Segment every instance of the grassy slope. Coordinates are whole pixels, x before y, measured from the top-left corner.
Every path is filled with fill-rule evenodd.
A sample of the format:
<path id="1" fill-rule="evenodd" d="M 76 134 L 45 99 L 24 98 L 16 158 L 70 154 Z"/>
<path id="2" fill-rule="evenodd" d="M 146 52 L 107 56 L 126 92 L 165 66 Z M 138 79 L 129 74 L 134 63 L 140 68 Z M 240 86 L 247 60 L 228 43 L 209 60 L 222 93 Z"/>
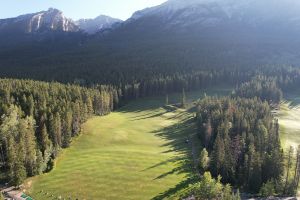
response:
<path id="1" fill-rule="evenodd" d="M 294 94 L 287 94 L 286 97 L 287 101 L 281 103 L 281 109 L 279 112 L 277 116 L 279 119 L 281 138 L 283 145 L 283 146 L 286 150 L 289 146 L 292 146 L 296 148 L 300 143 L 300 106 L 299 108 L 300 102 L 300 92 L 298 92 Z"/>
<path id="2" fill-rule="evenodd" d="M 55 169 L 51 172 L 28 180 L 26 185 L 30 188 L 28 192 L 36 199 L 41 199 L 46 200 L 61 196 L 64 198 L 81 199 L 162 199 L 179 193 L 180 189 L 187 187 L 192 178 L 192 172 L 191 145 L 184 143 L 189 134 L 195 134 L 195 127 L 192 118 L 192 114 L 181 109 L 174 109 L 173 107 L 163 108 L 164 97 L 154 99 L 146 99 L 133 102 L 120 110 L 104 117 L 95 117 L 89 120 L 84 126 L 83 134 L 74 142 L 70 148 L 64 150 L 57 161 Z M 204 91 L 202 91 L 188 95 L 188 99 L 194 99 L 199 97 Z M 207 94 L 224 93 L 228 93 L 230 90 L 220 90 L 210 90 Z M 178 102 L 178 95 L 170 96 L 170 101 Z"/>

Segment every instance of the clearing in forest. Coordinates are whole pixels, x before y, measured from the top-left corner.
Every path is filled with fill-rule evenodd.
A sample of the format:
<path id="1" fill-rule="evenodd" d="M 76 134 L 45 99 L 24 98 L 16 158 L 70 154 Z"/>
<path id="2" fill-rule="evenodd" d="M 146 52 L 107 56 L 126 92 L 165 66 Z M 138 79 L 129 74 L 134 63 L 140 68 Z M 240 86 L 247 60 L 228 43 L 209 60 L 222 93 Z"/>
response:
<path id="1" fill-rule="evenodd" d="M 36 199 L 79 199 L 154 199 L 173 198 L 193 180 L 193 168 L 194 162 L 191 153 L 191 144 L 186 142 L 188 136 L 197 133 L 192 112 L 172 106 L 164 106 L 165 97 L 161 98 L 143 99 L 132 102 L 119 110 L 103 117 L 93 117 L 84 125 L 83 134 L 76 139 L 68 149 L 63 150 L 56 162 L 55 168 L 51 172 L 27 180 L 28 193 Z M 191 99 L 204 95 L 204 91 L 186 95 Z M 218 94 L 227 93 L 231 90 L 212 90 L 208 94 Z M 169 97 L 171 103 L 180 101 L 180 95 L 173 95 Z M 200 144 L 193 144 L 193 151 L 199 152 Z"/>
<path id="2" fill-rule="evenodd" d="M 281 139 L 283 146 L 285 150 L 289 148 L 289 146 L 294 146 L 292 147 L 297 148 L 300 143 L 300 95 L 296 94 L 287 94 L 286 97 L 287 100 L 281 103 L 280 110 L 277 116 L 279 120 L 280 128 Z"/>

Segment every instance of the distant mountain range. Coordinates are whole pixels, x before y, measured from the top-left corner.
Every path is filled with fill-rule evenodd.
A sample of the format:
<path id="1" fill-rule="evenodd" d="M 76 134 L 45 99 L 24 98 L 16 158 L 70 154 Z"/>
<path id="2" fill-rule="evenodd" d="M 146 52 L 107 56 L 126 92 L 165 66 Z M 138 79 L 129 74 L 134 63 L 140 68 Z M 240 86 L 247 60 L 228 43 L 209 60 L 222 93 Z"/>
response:
<path id="1" fill-rule="evenodd" d="M 109 82 L 109 76 L 100 76 L 105 73 L 116 76 L 120 69 L 130 71 L 134 74 L 141 73 L 141 68 L 149 74 L 155 73 L 162 70 L 166 72 L 170 69 L 187 70 L 191 71 L 200 69 L 249 68 L 253 66 L 272 65 L 300 65 L 300 2 L 296 0 L 170 0 L 160 5 L 139 11 L 133 14 L 131 18 L 123 22 L 103 15 L 93 19 L 74 21 L 63 16 L 62 12 L 54 9 L 39 13 L 20 16 L 16 18 L 0 20 L 0 47 L 5 44 L 5 48 L 0 49 L 0 64 L 1 76 L 13 77 L 17 74 L 22 77 L 44 79 L 66 81 L 72 81 L 76 79 L 85 80 L 90 79 L 95 82 Z M 15 36 L 15 32 L 24 33 Z"/>
<path id="2" fill-rule="evenodd" d="M 106 16 L 101 15 L 93 19 L 82 19 L 75 22 L 75 21 L 64 16 L 62 11 L 50 7 L 47 11 L 43 11 L 31 14 L 27 14 L 19 16 L 14 18 L 2 19 L 0 21 L 0 32 L 5 33 L 34 33 L 51 31 L 70 32 L 75 32 L 82 31 L 91 34 L 95 33 L 104 29 L 110 28 L 116 23 L 121 22 L 121 20 L 116 19 Z"/>
<path id="3" fill-rule="evenodd" d="M 103 15 L 101 15 L 93 19 L 81 19 L 75 22 L 75 23 L 80 29 L 85 31 L 86 33 L 93 34 L 103 30 L 112 28 L 118 24 L 119 24 L 123 21 L 119 19 L 118 19 Z"/>

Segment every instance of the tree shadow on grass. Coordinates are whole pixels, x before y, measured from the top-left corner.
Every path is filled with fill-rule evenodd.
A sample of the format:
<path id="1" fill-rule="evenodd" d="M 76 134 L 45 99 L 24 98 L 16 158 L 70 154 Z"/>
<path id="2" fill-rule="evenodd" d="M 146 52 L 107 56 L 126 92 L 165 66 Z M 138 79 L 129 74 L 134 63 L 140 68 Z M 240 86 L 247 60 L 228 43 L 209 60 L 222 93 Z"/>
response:
<path id="1" fill-rule="evenodd" d="M 168 190 L 152 198 L 151 200 L 160 200 L 165 199 L 169 197 L 170 197 L 175 194 L 179 191 L 186 190 L 189 185 L 197 182 L 198 180 L 199 179 L 195 176 L 191 177 L 190 177 L 182 181 L 173 187 L 168 189 Z"/>
<path id="2" fill-rule="evenodd" d="M 157 136 L 161 138 L 167 142 L 162 145 L 162 147 L 169 147 L 170 150 L 161 152 L 164 153 L 177 152 L 178 156 L 159 163 L 148 168 L 144 170 L 146 170 L 170 163 L 176 163 L 177 167 L 156 177 L 154 180 L 162 179 L 172 174 L 185 174 L 186 178 L 173 187 L 156 196 L 151 199 L 155 200 L 164 199 L 172 196 L 178 194 L 178 192 L 182 191 L 188 188 L 190 184 L 194 183 L 196 181 L 200 179 L 197 175 L 197 170 L 195 167 L 193 157 L 193 153 L 191 141 L 188 141 L 192 138 L 191 135 L 196 135 L 196 127 L 194 119 L 191 114 L 186 112 L 182 112 L 175 116 L 177 120 L 178 119 L 182 119 L 177 123 L 172 125 L 153 132 Z M 200 146 L 197 146 L 196 153 L 200 153 Z"/>
<path id="3" fill-rule="evenodd" d="M 163 101 L 154 99 L 146 103 L 143 100 L 140 105 L 140 101 L 135 102 L 134 106 L 129 105 L 122 108 L 119 112 L 134 112 L 139 114 L 131 118 L 133 121 L 149 119 L 150 118 L 164 117 L 166 119 L 179 122 L 171 125 L 152 132 L 152 133 L 164 140 L 166 142 L 160 146 L 163 147 L 168 147 L 168 150 L 160 153 L 166 154 L 172 152 L 176 152 L 176 156 L 148 167 L 141 171 L 145 171 L 162 166 L 162 165 L 173 164 L 174 168 L 157 176 L 153 180 L 163 179 L 173 174 L 184 174 L 185 178 L 172 187 L 152 198 L 154 200 L 165 199 L 173 196 L 188 188 L 190 184 L 195 182 L 200 179 L 197 174 L 197 170 L 194 165 L 192 145 L 190 140 L 193 138 L 198 139 L 190 136 L 196 134 L 196 125 L 193 116 L 194 110 L 193 106 L 186 110 L 179 109 L 174 106 L 164 106 Z M 156 110 L 161 107 L 164 110 Z M 198 148 L 195 153 L 199 153 Z M 169 113 L 172 115 L 167 115 Z"/>
<path id="4" fill-rule="evenodd" d="M 182 157 L 178 156 L 175 156 L 175 157 L 168 159 L 164 161 L 158 163 L 143 170 L 141 171 L 145 171 L 150 170 L 154 168 L 159 167 L 163 165 L 165 165 L 169 163 L 178 162 L 186 159 L 186 157 L 180 156 Z"/>
<path id="5" fill-rule="evenodd" d="M 167 147 L 165 146 L 170 147 L 170 150 L 164 152 L 162 153 L 174 152 L 174 151 L 184 155 L 188 157 L 191 156 L 191 147 L 190 142 L 192 141 L 188 141 L 190 137 L 188 136 L 195 134 L 196 132 L 196 128 L 194 119 L 186 115 L 184 119 L 180 122 L 162 129 L 154 132 L 157 136 L 167 141 L 166 143 L 161 146 Z"/>

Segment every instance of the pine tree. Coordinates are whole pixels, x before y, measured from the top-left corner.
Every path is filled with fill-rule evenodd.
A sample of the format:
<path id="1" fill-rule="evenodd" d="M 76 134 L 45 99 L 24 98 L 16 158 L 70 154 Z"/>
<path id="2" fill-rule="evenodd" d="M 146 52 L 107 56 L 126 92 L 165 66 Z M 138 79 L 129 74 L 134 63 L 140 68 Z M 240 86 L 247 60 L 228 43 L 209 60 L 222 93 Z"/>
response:
<path id="1" fill-rule="evenodd" d="M 45 152 L 50 148 L 51 142 L 49 139 L 49 138 L 46 125 L 44 124 L 43 123 L 41 134 L 41 150 L 44 157 Z"/>
<path id="2" fill-rule="evenodd" d="M 218 134 L 215 141 L 213 148 L 211 161 L 210 165 L 212 169 L 213 174 L 214 176 L 218 176 L 220 174 L 221 170 L 223 167 L 225 156 L 225 150 L 224 143 L 221 138 L 220 135 L 221 134 Z"/>
<path id="3" fill-rule="evenodd" d="M 169 96 L 170 95 L 166 94 L 165 105 L 169 105 Z"/>
<path id="4" fill-rule="evenodd" d="M 56 127 L 56 122 L 54 117 L 52 113 L 51 112 L 49 119 L 49 135 L 53 145 L 56 147 L 58 143 L 57 142 Z"/>
<path id="5" fill-rule="evenodd" d="M 78 134 L 79 134 L 80 130 L 81 130 L 81 126 L 80 123 L 81 125 L 80 111 L 80 107 L 78 102 L 77 102 L 73 104 L 73 108 L 72 125 L 72 136 L 74 136 Z M 95 114 L 99 114 L 99 104 L 96 104 L 96 107 L 95 112 L 98 112 Z"/>
<path id="6" fill-rule="evenodd" d="M 233 179 L 235 172 L 235 164 L 231 147 L 231 140 L 228 134 L 229 133 L 225 133 L 224 142 L 224 149 L 225 153 L 224 160 L 224 164 L 222 170 L 221 176 L 222 176 L 224 181 L 227 182 L 231 182 L 235 181 Z"/>
<path id="7" fill-rule="evenodd" d="M 295 186 L 293 187 L 298 188 L 299 184 L 300 174 L 300 145 L 298 145 L 298 147 L 296 155 L 295 171 L 294 180 L 294 184 Z"/>
<path id="8" fill-rule="evenodd" d="M 200 154 L 199 161 L 199 166 L 202 172 L 204 172 L 208 169 L 210 160 L 208 154 L 207 150 L 204 147 Z"/>
<path id="9" fill-rule="evenodd" d="M 33 118 L 31 117 L 26 117 L 25 119 L 20 121 L 20 132 L 22 132 L 22 130 L 25 134 L 25 164 L 26 170 L 29 176 L 32 176 L 36 174 L 37 170 L 37 166 L 36 159 L 37 151 L 36 147 L 37 147 L 35 135 L 35 122 Z"/>
<path id="10" fill-rule="evenodd" d="M 63 125 L 63 147 L 65 148 L 69 147 L 71 141 L 72 133 L 72 113 L 70 111 L 65 114 L 65 117 Z"/>
<path id="11" fill-rule="evenodd" d="M 57 137 L 57 144 L 60 148 L 62 145 L 62 131 L 61 118 L 60 114 L 57 112 L 55 116 L 55 129 Z"/>
<path id="12" fill-rule="evenodd" d="M 14 185 L 15 184 L 16 186 L 20 186 L 26 178 L 27 177 L 26 170 L 24 166 L 20 161 L 16 161 L 16 162 L 13 166 L 13 172 L 14 170 L 13 177 L 11 179 Z"/>
<path id="13" fill-rule="evenodd" d="M 182 108 L 185 108 L 186 106 L 186 97 L 185 90 L 183 87 L 182 91 L 182 95 L 181 104 Z"/>
<path id="14" fill-rule="evenodd" d="M 92 115 L 94 113 L 92 100 L 88 94 L 86 94 L 85 100 L 85 104 L 87 107 L 87 111 L 89 115 Z"/>
<path id="15" fill-rule="evenodd" d="M 289 179 L 290 171 L 292 166 L 292 162 L 293 148 L 294 147 L 290 146 L 288 153 L 286 172 L 285 180 L 284 189 L 283 193 L 286 194 L 287 192 L 288 183 Z"/>
<path id="16" fill-rule="evenodd" d="M 55 113 L 54 115 L 51 114 L 49 119 L 50 123 L 49 134 L 50 132 L 50 137 L 54 146 L 57 148 L 61 147 L 62 141 L 62 136 L 61 129 L 62 131 L 61 123 L 61 119 L 59 113 Z"/>
<path id="17" fill-rule="evenodd" d="M 210 147 L 211 140 L 213 131 L 212 128 L 211 123 L 211 119 L 208 119 L 207 123 L 205 125 L 204 144 L 206 148 Z"/>
<path id="18" fill-rule="evenodd" d="M 248 184 L 249 190 L 255 193 L 259 192 L 259 190 L 262 184 L 262 180 L 261 163 L 261 159 L 259 153 L 254 151 L 251 155 L 250 153 L 250 165 L 249 176 L 249 180 Z"/>

